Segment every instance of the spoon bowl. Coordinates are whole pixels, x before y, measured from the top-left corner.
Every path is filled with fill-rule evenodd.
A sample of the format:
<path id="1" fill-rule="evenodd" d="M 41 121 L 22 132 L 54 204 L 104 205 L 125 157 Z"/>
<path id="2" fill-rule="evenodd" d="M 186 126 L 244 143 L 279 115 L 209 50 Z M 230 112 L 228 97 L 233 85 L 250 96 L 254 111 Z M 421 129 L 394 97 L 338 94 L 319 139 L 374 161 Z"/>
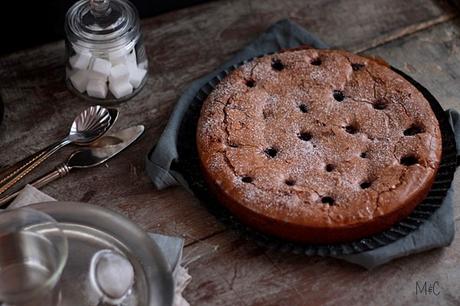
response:
<path id="1" fill-rule="evenodd" d="M 80 145 L 86 145 L 96 140 L 105 134 L 112 126 L 118 116 L 118 110 L 114 109 L 107 109 L 101 106 L 97 105 L 86 109 L 77 116 L 74 120 L 67 136 L 61 140 L 36 153 L 23 161 L 19 162 L 2 172 L 7 174 L 0 179 L 0 194 L 2 194 L 14 186 L 24 177 L 48 158 L 60 149 L 65 146 L 72 143 Z"/>
<path id="2" fill-rule="evenodd" d="M 107 131 L 111 124 L 111 116 L 108 109 L 105 108 L 98 105 L 86 109 L 77 116 L 73 122 L 70 129 L 68 137 L 72 142 L 76 144 L 85 145 L 95 140 L 101 136 Z"/>

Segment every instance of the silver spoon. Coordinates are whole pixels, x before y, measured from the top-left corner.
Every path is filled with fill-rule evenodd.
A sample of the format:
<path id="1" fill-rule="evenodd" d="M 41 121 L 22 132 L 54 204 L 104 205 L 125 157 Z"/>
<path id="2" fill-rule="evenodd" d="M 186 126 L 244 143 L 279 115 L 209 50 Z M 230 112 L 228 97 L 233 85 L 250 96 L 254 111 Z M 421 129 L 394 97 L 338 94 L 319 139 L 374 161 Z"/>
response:
<path id="1" fill-rule="evenodd" d="M 84 169 L 98 166 L 106 162 L 118 154 L 129 146 L 141 136 L 144 131 L 144 125 L 138 125 L 122 130 L 111 135 L 103 136 L 89 146 L 85 148 L 75 151 L 69 156 L 65 162 L 59 165 L 52 171 L 29 184 L 37 188 L 40 188 L 53 181 L 67 175 L 73 169 Z M 6 204 L 16 197 L 24 187 L 24 184 L 17 191 L 5 196 L 0 196 L 0 208 L 7 208 Z"/>
<path id="2" fill-rule="evenodd" d="M 11 171 L 8 169 L 4 172 L 8 174 L 0 180 L 0 194 L 2 194 L 8 190 L 49 157 L 63 147 L 70 144 L 86 145 L 96 140 L 107 132 L 116 119 L 118 111 L 114 109 L 109 110 L 96 104 L 86 109 L 77 116 L 74 120 L 67 136 L 61 140 L 49 146 L 36 154 L 32 157 L 27 159 L 27 162 L 23 163 L 17 163 L 16 165 L 21 164 L 20 167 Z M 112 119 L 112 114 L 116 117 Z M 15 166 L 10 167 L 14 168 Z"/>
<path id="3" fill-rule="evenodd" d="M 0 166 L 0 186 L 14 175 L 34 161 L 43 155 L 43 153 L 50 147 L 46 147 L 48 148 L 43 149 L 16 163 L 11 166 L 5 165 Z M 111 128 L 114 124 L 118 117 L 119 113 L 117 109 L 111 108 L 107 108 L 110 115 L 110 124 L 109 129 L 105 132 L 107 133 Z M 88 144 L 80 144 L 85 146 L 87 145 L 92 146 L 100 146 L 99 142 L 100 142 L 101 138 L 99 138 L 94 141 Z M 78 145 L 80 143 L 75 143 Z"/>

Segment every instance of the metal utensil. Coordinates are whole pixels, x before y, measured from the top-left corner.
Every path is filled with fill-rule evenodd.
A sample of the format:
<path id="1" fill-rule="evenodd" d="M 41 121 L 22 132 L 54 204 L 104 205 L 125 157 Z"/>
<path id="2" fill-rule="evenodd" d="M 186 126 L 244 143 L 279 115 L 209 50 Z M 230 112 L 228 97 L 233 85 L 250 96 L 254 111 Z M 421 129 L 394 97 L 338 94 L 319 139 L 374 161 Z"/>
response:
<path id="1" fill-rule="evenodd" d="M 0 165 L 0 185 L 3 180 L 7 179 L 7 175 L 9 176 L 14 174 L 12 172 L 21 170 L 19 168 L 27 166 L 27 164 L 38 158 L 47 148 L 45 148 L 20 161 L 17 162 L 11 166 L 9 165 Z M 114 108 L 107 108 L 110 115 L 110 125 L 106 133 L 112 128 L 118 118 L 119 114 L 118 110 Z M 77 145 L 102 146 L 104 145 L 98 141 L 102 138 L 99 138 L 94 141 L 88 144 L 74 143 Z M 105 143 L 110 143 L 114 144 L 117 140 L 115 138 L 109 141 L 105 139 Z"/>
<path id="2" fill-rule="evenodd" d="M 116 141 L 113 139 L 118 139 L 119 143 L 115 144 L 111 144 L 101 147 L 91 147 L 79 150 L 70 155 L 66 162 L 57 166 L 55 170 L 38 179 L 31 184 L 36 188 L 40 188 L 49 183 L 68 174 L 73 168 L 88 168 L 97 166 L 105 162 L 122 151 L 140 137 L 144 130 L 143 124 L 125 129 L 119 132 L 109 136 L 105 136 L 99 140 L 103 143 L 107 141 L 103 139 L 107 137 L 109 143 Z M 0 199 L 0 206 L 4 205 L 16 197 L 19 191 Z"/>
<path id="3" fill-rule="evenodd" d="M 107 132 L 118 116 L 118 111 L 115 109 L 109 110 L 98 105 L 89 107 L 77 116 L 71 126 L 69 133 L 66 137 L 42 150 L 26 160 L 24 163 L 20 162 L 2 172 L 7 174 L 0 180 L 0 195 L 8 190 L 49 157 L 63 147 L 72 143 L 80 145 L 86 145 L 94 141 Z M 114 117 L 112 120 L 112 113 Z"/>

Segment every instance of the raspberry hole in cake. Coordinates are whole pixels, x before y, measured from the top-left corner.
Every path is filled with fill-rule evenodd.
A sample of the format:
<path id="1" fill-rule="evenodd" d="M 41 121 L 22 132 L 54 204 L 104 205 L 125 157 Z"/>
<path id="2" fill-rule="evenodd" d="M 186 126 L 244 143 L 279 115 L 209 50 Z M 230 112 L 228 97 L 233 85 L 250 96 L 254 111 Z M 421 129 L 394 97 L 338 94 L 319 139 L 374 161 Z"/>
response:
<path id="1" fill-rule="evenodd" d="M 331 172 L 335 169 L 335 165 L 331 164 L 327 164 L 325 168 L 325 169 L 327 172 Z"/>
<path id="2" fill-rule="evenodd" d="M 373 108 L 378 110 L 382 110 L 386 108 L 388 105 L 388 104 L 385 100 L 381 99 L 376 100 L 373 104 Z"/>
<path id="3" fill-rule="evenodd" d="M 350 134 L 356 134 L 358 131 L 358 129 L 356 125 L 352 124 L 351 125 L 347 125 L 345 128 L 345 131 Z"/>
<path id="4" fill-rule="evenodd" d="M 272 235 L 287 242 L 326 245 L 355 241 L 381 233 L 409 215 L 431 187 L 442 159 L 442 137 L 436 117 L 423 93 L 385 64 L 343 51 L 296 49 L 258 58 L 230 72 L 204 101 L 195 133 L 199 166 L 203 168 L 205 182 L 216 198 L 247 226 L 268 235 Z M 382 194 L 389 205 L 381 205 Z M 253 69 L 257 63 L 259 69 Z"/>
<path id="5" fill-rule="evenodd" d="M 322 64 L 322 60 L 318 57 L 317 58 L 313 58 L 310 62 L 312 66 L 313 65 L 318 66 Z"/>
<path id="6" fill-rule="evenodd" d="M 247 79 L 249 80 L 245 80 L 245 84 L 246 86 L 251 88 L 254 87 L 255 87 L 256 83 L 253 79 Z"/>
<path id="7" fill-rule="evenodd" d="M 361 189 L 366 189 L 370 187 L 372 183 L 371 181 L 365 181 L 360 184 Z"/>
<path id="8" fill-rule="evenodd" d="M 308 132 L 301 132 L 298 134 L 298 138 L 304 141 L 310 141 L 312 138 L 312 134 Z"/>
<path id="9" fill-rule="evenodd" d="M 364 64 L 356 63 L 352 63 L 351 66 L 353 71 L 357 71 L 361 70 L 364 66 Z"/>
<path id="10" fill-rule="evenodd" d="M 325 204 L 333 205 L 335 201 L 334 200 L 333 198 L 329 196 L 326 196 L 321 198 L 321 202 Z"/>
<path id="11" fill-rule="evenodd" d="M 271 118 L 269 117 L 273 117 L 273 110 L 267 107 L 267 108 L 264 109 L 262 113 L 263 114 L 263 118 L 266 119 Z"/>
<path id="12" fill-rule="evenodd" d="M 281 60 L 277 59 L 273 59 L 271 66 L 274 70 L 278 71 L 282 71 L 284 69 L 284 65 Z"/>
<path id="13" fill-rule="evenodd" d="M 334 90 L 333 92 L 333 96 L 336 101 L 341 102 L 343 101 L 345 97 L 343 92 L 340 90 Z"/>
<path id="14" fill-rule="evenodd" d="M 404 130 L 403 134 L 406 136 L 413 136 L 420 133 L 423 133 L 424 131 L 423 127 L 417 124 L 412 124 L 410 127 L 405 130 Z"/>
<path id="15" fill-rule="evenodd" d="M 276 157 L 277 153 L 278 155 L 278 150 L 276 148 L 270 147 L 272 148 L 268 148 L 264 150 L 264 152 L 268 157 L 272 158 Z"/>
<path id="16" fill-rule="evenodd" d="M 409 166 L 416 164 L 419 162 L 418 157 L 412 154 L 408 154 L 410 155 L 406 155 L 401 158 L 400 162 L 402 165 Z"/>
<path id="17" fill-rule="evenodd" d="M 306 104 L 301 104 L 300 103 L 299 108 L 302 113 L 306 113 L 308 112 L 308 108 Z"/>

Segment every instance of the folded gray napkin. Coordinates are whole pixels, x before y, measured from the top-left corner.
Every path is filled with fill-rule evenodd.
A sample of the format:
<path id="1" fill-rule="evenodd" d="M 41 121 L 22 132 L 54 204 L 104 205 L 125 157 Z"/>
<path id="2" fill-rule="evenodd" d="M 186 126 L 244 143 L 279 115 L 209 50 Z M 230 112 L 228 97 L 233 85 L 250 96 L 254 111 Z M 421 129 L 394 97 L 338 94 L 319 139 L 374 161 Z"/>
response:
<path id="1" fill-rule="evenodd" d="M 180 98 L 176 105 L 167 125 L 157 144 L 148 155 L 146 161 L 147 171 L 156 188 L 161 189 L 175 185 L 182 185 L 188 189 L 187 183 L 180 173 L 171 169 L 171 163 L 178 158 L 177 145 L 177 134 L 185 112 L 200 88 L 223 70 L 233 65 L 257 56 L 287 48 L 291 48 L 306 44 L 316 48 L 327 48 L 327 46 L 313 35 L 289 20 L 283 20 L 276 23 L 254 41 L 227 62 L 213 72 L 193 82 Z M 369 269 L 383 264 L 393 259 L 430 249 L 450 245 L 453 239 L 455 229 L 453 217 L 453 202 L 455 201 L 453 187 L 448 193 L 442 206 L 417 230 L 405 237 L 393 243 L 368 252 L 338 257 L 339 258 L 362 266 Z M 457 143 L 457 150 L 460 155 L 460 121 L 458 112 L 454 110 L 449 110 L 450 121 L 456 135 Z"/>
<path id="2" fill-rule="evenodd" d="M 162 235 L 153 233 L 149 233 L 149 235 L 152 239 L 159 247 L 163 253 L 173 273 L 175 287 L 174 306 L 188 306 L 189 304 L 182 295 L 182 292 L 191 280 L 191 276 L 188 274 L 188 270 L 182 266 L 181 261 L 184 242 L 182 238 Z M 24 189 L 22 190 L 11 204 L 8 209 L 13 209 L 23 207 L 35 203 L 56 201 L 55 199 L 42 192 L 30 185 L 26 185 Z"/>

